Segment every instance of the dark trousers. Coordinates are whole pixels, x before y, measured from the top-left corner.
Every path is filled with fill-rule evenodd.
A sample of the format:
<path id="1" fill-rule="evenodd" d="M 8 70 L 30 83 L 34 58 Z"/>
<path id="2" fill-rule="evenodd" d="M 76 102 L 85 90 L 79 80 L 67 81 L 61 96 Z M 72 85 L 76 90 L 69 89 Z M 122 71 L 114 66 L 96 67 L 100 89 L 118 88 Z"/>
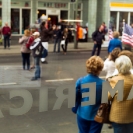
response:
<path id="1" fill-rule="evenodd" d="M 114 133 L 133 133 L 133 123 L 126 124 L 122 124 L 112 123 L 112 125 L 114 129 Z"/>
<path id="2" fill-rule="evenodd" d="M 40 57 L 35 57 L 35 78 L 40 78 L 41 71 L 40 64 Z"/>
<path id="3" fill-rule="evenodd" d="M 58 52 L 60 52 L 60 45 L 61 39 L 60 38 L 56 38 L 54 44 L 54 50 L 52 51 L 56 52 L 56 45 L 58 42 Z"/>
<path id="4" fill-rule="evenodd" d="M 67 52 L 67 48 L 68 42 L 69 41 L 65 40 L 65 45 L 61 45 L 63 50 L 63 52 Z"/>
<path id="5" fill-rule="evenodd" d="M 4 35 L 4 47 L 5 49 L 8 43 L 8 47 L 10 47 L 10 42 L 9 38 L 10 40 L 10 35 Z"/>
<path id="6" fill-rule="evenodd" d="M 101 133 L 101 131 L 103 124 L 98 123 L 94 121 L 89 121 L 84 119 L 77 115 L 77 120 L 79 131 L 79 133 Z"/>
<path id="7" fill-rule="evenodd" d="M 101 44 L 94 44 L 92 52 L 91 56 L 92 54 L 92 56 L 95 55 L 95 52 L 97 48 L 97 56 L 101 55 L 100 54 L 101 48 Z"/>
<path id="8" fill-rule="evenodd" d="M 26 68 L 25 67 L 27 63 L 27 70 L 31 69 L 30 68 L 30 53 L 22 53 L 22 63 L 24 71 Z"/>

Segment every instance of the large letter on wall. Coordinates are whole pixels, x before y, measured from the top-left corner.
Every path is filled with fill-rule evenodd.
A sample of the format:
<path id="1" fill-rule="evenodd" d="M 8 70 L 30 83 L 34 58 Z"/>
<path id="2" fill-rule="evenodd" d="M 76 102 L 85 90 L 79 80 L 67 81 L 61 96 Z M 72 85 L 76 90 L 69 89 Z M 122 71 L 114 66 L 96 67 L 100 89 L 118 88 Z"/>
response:
<path id="1" fill-rule="evenodd" d="M 14 109 L 15 108 L 10 108 L 10 115 L 16 115 L 14 116 L 22 115 L 28 112 L 31 108 L 33 103 L 33 99 L 31 93 L 29 91 L 25 90 L 13 90 L 11 91 L 10 92 L 10 99 L 14 97 L 15 97 L 19 96 L 23 98 L 24 102 L 22 107 Z"/>
<path id="2" fill-rule="evenodd" d="M 85 84 L 82 84 L 82 85 L 81 89 L 89 88 L 89 92 L 82 93 L 82 98 L 89 97 L 89 101 L 85 101 L 81 103 L 81 106 L 94 105 L 96 101 L 96 83 L 89 83 Z"/>
<path id="3" fill-rule="evenodd" d="M 123 94 L 124 80 L 119 80 L 115 86 L 116 87 L 112 88 L 109 82 L 110 81 L 107 81 L 103 83 L 102 94 L 102 103 L 108 103 L 108 91 L 113 99 L 113 97 L 114 97 L 117 92 L 118 94 L 117 100 L 120 101 L 124 100 L 123 99 Z"/>

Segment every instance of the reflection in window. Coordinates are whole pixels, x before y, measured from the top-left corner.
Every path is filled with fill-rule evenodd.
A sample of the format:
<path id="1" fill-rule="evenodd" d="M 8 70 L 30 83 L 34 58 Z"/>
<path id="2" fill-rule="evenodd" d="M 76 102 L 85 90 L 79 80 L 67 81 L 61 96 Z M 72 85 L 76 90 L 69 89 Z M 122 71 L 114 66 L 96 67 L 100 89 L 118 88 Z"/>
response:
<path id="1" fill-rule="evenodd" d="M 114 32 L 116 30 L 117 18 L 117 12 L 111 12 L 110 19 L 110 23 L 109 28 L 113 30 Z"/>
<path id="2" fill-rule="evenodd" d="M 20 18 L 19 14 L 20 10 L 18 9 L 11 9 L 11 25 L 12 33 L 15 34 L 19 34 L 19 30 L 20 22 L 19 18 Z"/>
<path id="3" fill-rule="evenodd" d="M 24 32 L 24 30 L 29 28 L 30 22 L 30 9 L 22 9 L 22 35 Z"/>
<path id="4" fill-rule="evenodd" d="M 74 18 L 77 19 L 81 19 L 81 11 L 78 11 L 76 15 L 76 10 L 74 13 Z"/>
<path id="5" fill-rule="evenodd" d="M 133 11 L 131 14 L 130 20 L 130 24 L 133 23 Z"/>
<path id="6" fill-rule="evenodd" d="M 60 14 L 61 14 L 60 18 L 63 19 L 68 19 L 68 11 L 61 11 Z"/>
<path id="7" fill-rule="evenodd" d="M 128 12 L 120 12 L 119 23 L 119 31 L 121 36 L 122 36 L 123 26 L 123 21 L 124 19 L 126 24 L 128 21 Z"/>

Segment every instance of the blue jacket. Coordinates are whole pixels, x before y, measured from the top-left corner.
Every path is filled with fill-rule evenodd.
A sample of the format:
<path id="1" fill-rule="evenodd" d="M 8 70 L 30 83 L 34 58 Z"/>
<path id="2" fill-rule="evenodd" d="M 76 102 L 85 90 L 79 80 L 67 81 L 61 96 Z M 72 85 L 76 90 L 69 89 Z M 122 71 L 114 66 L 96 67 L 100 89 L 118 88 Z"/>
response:
<path id="1" fill-rule="evenodd" d="M 85 76 L 86 77 L 80 78 L 78 79 L 76 83 L 76 94 L 78 89 L 81 85 L 81 84 L 92 83 L 94 83 L 95 81 L 96 85 L 96 104 L 94 105 L 90 105 L 80 107 L 82 106 L 80 105 L 78 106 L 77 115 L 78 115 L 82 118 L 86 120 L 94 121 L 94 118 L 101 103 L 102 87 L 103 80 L 101 79 L 97 76 L 91 75 L 93 74 L 89 74 Z M 89 92 L 89 88 L 84 88 L 86 89 L 81 89 L 82 94 L 84 92 Z M 82 98 L 81 102 L 82 101 L 88 101 L 89 99 L 89 97 L 85 97 L 87 98 Z"/>
<path id="2" fill-rule="evenodd" d="M 109 42 L 108 51 L 108 53 L 112 52 L 115 48 L 120 48 L 122 51 L 122 42 L 118 39 L 115 38 L 113 39 Z"/>

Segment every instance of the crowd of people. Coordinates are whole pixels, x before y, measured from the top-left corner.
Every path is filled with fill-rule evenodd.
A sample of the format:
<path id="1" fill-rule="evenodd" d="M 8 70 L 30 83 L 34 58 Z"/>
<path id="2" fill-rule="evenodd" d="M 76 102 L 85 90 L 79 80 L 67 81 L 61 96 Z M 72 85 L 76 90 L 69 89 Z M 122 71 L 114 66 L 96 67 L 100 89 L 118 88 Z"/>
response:
<path id="1" fill-rule="evenodd" d="M 110 127 L 112 126 L 114 129 L 114 133 L 133 133 L 133 117 L 132 113 L 133 107 L 133 100 L 126 100 L 132 88 L 133 84 L 133 53 L 130 51 L 122 49 L 122 43 L 119 39 L 119 32 L 115 31 L 113 34 L 113 39 L 109 41 L 108 52 L 108 56 L 105 61 L 100 57 L 100 53 L 102 44 L 105 39 L 105 34 L 107 33 L 107 29 L 104 22 L 97 30 L 92 33 L 92 38 L 94 42 L 94 45 L 91 56 L 86 62 L 87 75 L 78 79 L 76 82 L 76 97 L 79 93 L 79 89 L 81 94 L 85 92 L 89 92 L 89 88 L 81 89 L 82 84 L 91 83 L 96 82 L 96 104 L 94 105 L 81 106 L 81 102 L 90 100 L 87 97 L 82 99 L 76 99 L 76 105 L 77 110 L 75 112 L 77 115 L 77 121 L 79 133 L 100 133 L 103 125 L 103 123 L 99 123 L 94 120 L 98 109 L 101 104 L 102 86 L 104 80 L 108 81 L 113 89 L 119 80 L 124 80 L 124 90 L 123 97 L 124 97 L 123 101 L 119 102 L 116 100 L 118 95 L 117 91 L 113 98 L 109 93 L 108 100 L 111 101 L 111 107 L 109 117 L 111 123 Z M 53 36 L 54 40 L 53 52 L 60 52 L 60 47 L 62 48 L 63 54 L 66 54 L 69 40 L 69 32 L 68 28 L 63 28 L 61 24 L 57 25 L 52 25 L 54 26 L 48 28 L 46 22 L 42 22 L 38 31 L 35 29 L 30 29 L 32 30 L 27 29 L 24 31 L 24 35 L 18 40 L 21 45 L 22 65 L 23 70 L 29 70 L 35 68 L 35 75 L 31 80 L 33 81 L 41 78 L 40 59 L 43 63 L 47 63 L 46 58 L 48 54 L 48 45 L 49 41 Z M 4 48 L 10 48 L 10 44 L 9 40 L 11 35 L 11 29 L 6 22 L 1 32 L 4 36 Z M 102 71 L 106 71 L 106 76 L 105 80 L 101 79 L 99 76 Z M 31 52 L 33 60 L 32 66 L 30 60 Z M 97 56 L 94 55 L 97 49 Z"/>
<path id="2" fill-rule="evenodd" d="M 127 100 L 128 96 L 132 89 L 133 83 L 133 55 L 132 51 L 127 50 L 123 50 L 122 46 L 122 42 L 119 39 L 119 32 L 115 31 L 113 33 L 113 39 L 109 41 L 108 51 L 108 56 L 105 60 L 105 62 L 100 56 L 101 46 L 105 37 L 105 28 L 102 24 L 96 31 L 92 33 L 92 38 L 94 42 L 94 45 L 91 56 L 86 62 L 87 75 L 80 78 L 76 81 L 76 102 L 75 107 L 72 108 L 72 111 L 77 114 L 77 123 L 79 131 L 79 133 L 101 133 L 102 127 L 104 123 L 105 122 L 98 122 L 95 118 L 98 112 L 99 107 L 101 106 L 102 86 L 104 81 L 108 81 L 109 82 L 112 89 L 114 89 L 119 80 L 124 80 L 123 93 L 123 101 L 118 101 L 117 99 L 118 95 L 118 91 L 116 91 L 114 96 L 112 97 L 109 92 L 108 96 L 108 100 L 111 105 L 109 112 L 109 122 L 110 120 L 109 128 L 113 128 L 114 129 L 114 133 L 133 133 L 133 117 L 132 113 L 133 107 L 133 99 L 129 100 Z M 82 88 L 82 85 L 85 84 L 89 83 L 93 83 L 95 82 L 96 84 L 96 103 L 95 105 L 91 105 L 81 106 L 81 102 L 86 102 L 90 99 L 87 97 L 82 98 L 82 94 L 86 92 L 89 92 L 89 88 Z M 100 75 L 102 71 L 106 71 L 106 75 L 105 79 L 100 79 Z M 97 57 L 95 54 L 97 48 Z"/>

